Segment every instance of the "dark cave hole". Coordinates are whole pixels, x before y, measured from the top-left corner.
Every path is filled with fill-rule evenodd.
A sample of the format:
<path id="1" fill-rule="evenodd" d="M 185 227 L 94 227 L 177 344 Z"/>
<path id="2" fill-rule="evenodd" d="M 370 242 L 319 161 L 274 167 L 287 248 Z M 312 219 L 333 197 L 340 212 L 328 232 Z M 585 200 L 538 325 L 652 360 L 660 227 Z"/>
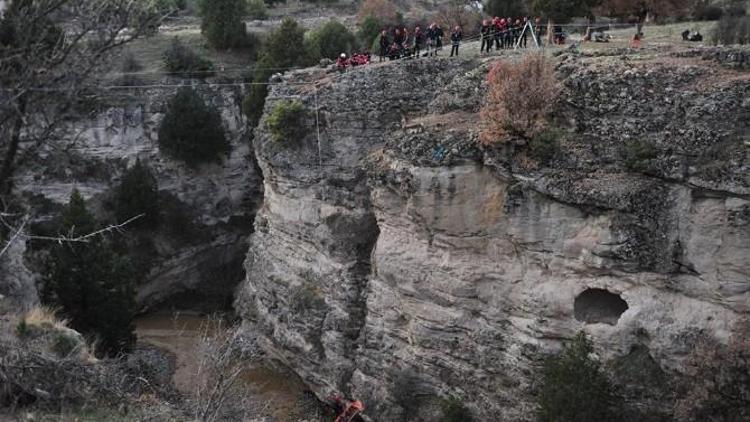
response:
<path id="1" fill-rule="evenodd" d="M 577 320 L 588 323 L 604 323 L 612 325 L 616 325 L 619 318 L 628 308 L 628 303 L 618 295 L 603 289 L 592 288 L 584 291 L 576 297 L 574 304 L 574 315 Z"/>

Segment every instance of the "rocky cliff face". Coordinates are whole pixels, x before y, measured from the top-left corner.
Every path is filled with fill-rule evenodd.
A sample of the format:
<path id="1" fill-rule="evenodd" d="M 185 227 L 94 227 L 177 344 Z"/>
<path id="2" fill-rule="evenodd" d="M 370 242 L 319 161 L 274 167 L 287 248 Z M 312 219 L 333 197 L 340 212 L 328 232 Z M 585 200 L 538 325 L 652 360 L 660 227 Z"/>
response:
<path id="1" fill-rule="evenodd" d="M 225 130 L 232 147 L 230 155 L 220 164 L 203 165 L 197 171 L 159 152 L 157 130 L 166 110 L 166 105 L 177 88 L 135 89 L 125 92 L 115 91 L 98 112 L 90 117 L 74 122 L 72 133 L 77 135 L 66 151 L 46 150 L 33 160 L 18 180 L 19 191 L 41 210 L 53 215 L 60 205 L 66 203 L 74 186 L 90 201 L 96 211 L 103 211 L 108 193 L 117 184 L 122 173 L 139 159 L 149 166 L 156 177 L 163 202 L 162 207 L 179 211 L 179 218 L 185 220 L 192 229 L 189 233 L 154 233 L 153 238 L 155 263 L 145 280 L 139 280 L 138 303 L 144 308 L 172 299 L 184 301 L 196 294 L 202 299 L 217 299 L 230 295 L 234 285 L 242 276 L 241 263 L 247 248 L 246 240 L 260 195 L 261 181 L 252 153 L 245 120 L 241 110 L 242 93 L 238 90 L 203 85 L 198 89 L 206 101 L 221 111 Z"/>
<path id="2" fill-rule="evenodd" d="M 734 322 L 750 309 L 750 73 L 689 57 L 589 56 L 569 53 L 555 59 L 564 94 L 554 124 L 562 131 L 553 152 L 541 158 L 522 144 L 483 149 L 477 146 L 478 115 L 487 63 L 441 59 L 373 66 L 332 77 L 310 71 L 293 74 L 272 90 L 267 107 L 291 97 L 303 101 L 309 112 L 305 139 L 274 141 L 262 125 L 254 144 L 265 182 L 265 196 L 246 262 L 247 277 L 236 303 L 250 329 L 259 330 L 267 350 L 301 375 L 321 397 L 338 390 L 363 399 L 375 420 L 414 418 L 409 404 L 436 395 L 460 394 L 476 413 L 491 420 L 530 420 L 533 372 L 540 360 L 581 329 L 590 335 L 604 359 L 630 369 L 647 367 L 657 381 L 679 367 L 698 335 L 706 333 L 724 341 L 731 336 Z"/>

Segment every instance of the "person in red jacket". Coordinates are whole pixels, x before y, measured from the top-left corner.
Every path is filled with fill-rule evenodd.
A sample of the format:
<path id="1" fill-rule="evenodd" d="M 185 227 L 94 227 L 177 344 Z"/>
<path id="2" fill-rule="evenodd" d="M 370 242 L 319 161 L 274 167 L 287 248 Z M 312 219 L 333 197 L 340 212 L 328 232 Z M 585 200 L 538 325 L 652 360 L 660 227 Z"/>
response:
<path id="1" fill-rule="evenodd" d="M 495 49 L 498 50 L 502 49 L 501 48 L 501 41 L 500 43 L 501 35 L 501 31 L 500 18 L 496 16 L 497 17 L 494 17 L 491 23 L 493 28 L 493 37 L 495 45 Z"/>
<path id="2" fill-rule="evenodd" d="M 341 53 L 336 62 L 336 65 L 339 71 L 343 73 L 350 64 L 350 61 L 345 53 Z"/>

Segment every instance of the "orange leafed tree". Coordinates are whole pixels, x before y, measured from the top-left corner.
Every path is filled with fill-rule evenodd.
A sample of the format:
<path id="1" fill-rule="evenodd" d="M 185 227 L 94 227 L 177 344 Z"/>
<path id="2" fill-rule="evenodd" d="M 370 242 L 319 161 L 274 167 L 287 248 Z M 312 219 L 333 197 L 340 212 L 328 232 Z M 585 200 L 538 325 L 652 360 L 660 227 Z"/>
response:
<path id="1" fill-rule="evenodd" d="M 487 98 L 480 112 L 481 124 L 480 141 L 486 145 L 505 143 L 513 137 L 532 138 L 542 132 L 548 126 L 548 118 L 554 109 L 560 90 L 554 72 L 552 63 L 539 54 L 531 54 L 518 63 L 499 61 L 493 65 L 488 74 Z"/>

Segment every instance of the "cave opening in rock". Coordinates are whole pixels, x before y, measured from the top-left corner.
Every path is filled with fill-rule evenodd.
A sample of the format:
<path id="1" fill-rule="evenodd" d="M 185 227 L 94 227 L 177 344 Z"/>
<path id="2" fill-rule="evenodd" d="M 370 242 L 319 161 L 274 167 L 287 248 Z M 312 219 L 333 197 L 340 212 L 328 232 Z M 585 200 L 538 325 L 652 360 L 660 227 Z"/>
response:
<path id="1" fill-rule="evenodd" d="M 628 303 L 618 295 L 603 289 L 592 288 L 584 291 L 575 298 L 574 305 L 574 314 L 576 319 L 588 323 L 603 323 L 612 325 L 616 325 L 619 318 L 628 308 Z"/>

